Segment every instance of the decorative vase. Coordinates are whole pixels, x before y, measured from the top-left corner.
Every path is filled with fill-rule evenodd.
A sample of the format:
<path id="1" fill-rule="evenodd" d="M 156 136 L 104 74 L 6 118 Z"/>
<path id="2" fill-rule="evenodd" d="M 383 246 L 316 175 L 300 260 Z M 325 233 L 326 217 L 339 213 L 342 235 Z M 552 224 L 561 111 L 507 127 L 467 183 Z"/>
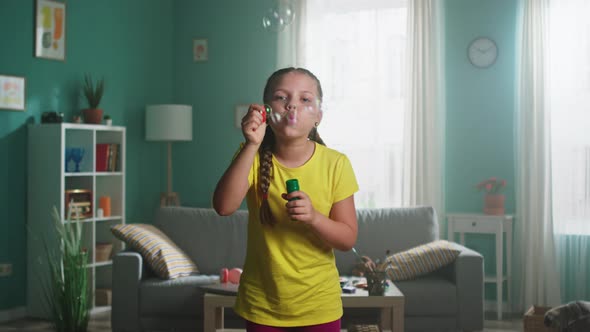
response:
<path id="1" fill-rule="evenodd" d="M 101 124 L 102 121 L 103 111 L 102 109 L 84 109 L 83 112 L 84 118 L 84 122 L 90 124 Z"/>
<path id="2" fill-rule="evenodd" d="M 488 194 L 484 196 L 484 214 L 493 215 L 504 215 L 505 211 L 504 204 L 505 206 L 505 195 L 501 194 Z"/>
<path id="3" fill-rule="evenodd" d="M 365 275 L 367 282 L 367 288 L 369 296 L 383 296 L 385 292 L 387 285 L 387 276 L 386 272 L 382 271 L 372 271 L 365 273 Z"/>

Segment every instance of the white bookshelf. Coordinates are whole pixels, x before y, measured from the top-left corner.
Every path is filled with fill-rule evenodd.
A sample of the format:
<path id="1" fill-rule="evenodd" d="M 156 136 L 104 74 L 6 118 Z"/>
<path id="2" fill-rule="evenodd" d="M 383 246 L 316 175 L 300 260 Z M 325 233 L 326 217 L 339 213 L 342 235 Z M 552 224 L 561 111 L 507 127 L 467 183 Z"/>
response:
<path id="1" fill-rule="evenodd" d="M 28 268 L 27 293 L 27 312 L 30 317 L 48 318 L 45 306 L 44 283 L 48 282 L 49 274 L 45 244 L 46 234 L 51 234 L 52 227 L 51 210 L 56 206 L 63 222 L 67 222 L 67 212 L 65 208 L 65 190 L 78 189 L 90 190 L 92 194 L 92 215 L 72 222 L 81 222 L 84 245 L 88 252 L 89 289 L 91 297 L 91 314 L 109 310 L 110 306 L 98 306 L 95 302 L 95 290 L 101 288 L 112 289 L 112 260 L 97 261 L 95 248 L 97 243 L 113 243 L 113 250 L 111 256 L 124 248 L 124 244 L 113 236 L 110 229 L 115 224 L 125 224 L 125 171 L 126 127 L 114 126 L 63 123 L 61 124 L 37 124 L 28 126 L 28 169 L 27 240 L 27 264 Z M 117 168 L 110 172 L 96 172 L 96 144 L 107 143 L 119 144 L 120 149 Z M 79 172 L 74 172 L 73 161 L 66 165 L 65 156 L 66 148 L 80 147 L 85 149 L 85 153 L 79 165 Z M 111 196 L 111 216 L 97 217 L 100 196 Z"/>

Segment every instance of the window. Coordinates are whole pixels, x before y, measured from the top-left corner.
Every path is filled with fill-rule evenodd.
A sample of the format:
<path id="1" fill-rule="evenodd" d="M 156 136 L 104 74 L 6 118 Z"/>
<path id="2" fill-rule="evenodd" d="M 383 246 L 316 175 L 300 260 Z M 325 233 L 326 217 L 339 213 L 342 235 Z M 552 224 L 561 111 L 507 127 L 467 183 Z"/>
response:
<path id="1" fill-rule="evenodd" d="M 392 207 L 401 205 L 402 175 L 402 146 L 404 123 L 403 105 L 404 101 L 403 81 L 406 44 L 406 1 L 394 0 L 307 0 L 303 34 L 304 45 L 301 63 L 317 75 L 321 82 L 324 93 L 324 113 L 319 132 L 327 145 L 346 154 L 351 161 L 361 190 L 355 196 L 356 207 Z"/>
<path id="2" fill-rule="evenodd" d="M 561 0 L 551 2 L 550 47 L 549 63 L 550 73 L 550 95 L 552 134 L 552 168 L 554 225 L 557 233 L 578 234 L 590 234 L 590 63 L 590 23 L 585 15 L 590 11 L 590 2 L 583 0 Z"/>

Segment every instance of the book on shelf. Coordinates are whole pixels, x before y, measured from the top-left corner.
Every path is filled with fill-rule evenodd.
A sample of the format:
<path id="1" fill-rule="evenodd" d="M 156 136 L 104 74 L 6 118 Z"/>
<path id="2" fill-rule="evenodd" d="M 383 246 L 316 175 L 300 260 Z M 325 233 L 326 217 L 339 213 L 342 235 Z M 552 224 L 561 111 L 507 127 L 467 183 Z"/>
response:
<path id="1" fill-rule="evenodd" d="M 114 143 L 99 143 L 96 147 L 96 172 L 114 172 L 119 169 L 120 157 L 119 158 L 120 150 L 120 144 Z"/>
<path id="2" fill-rule="evenodd" d="M 109 150 L 109 144 L 101 143 L 100 144 L 96 144 L 96 171 L 99 172 L 103 172 L 107 171 L 107 165 Z"/>

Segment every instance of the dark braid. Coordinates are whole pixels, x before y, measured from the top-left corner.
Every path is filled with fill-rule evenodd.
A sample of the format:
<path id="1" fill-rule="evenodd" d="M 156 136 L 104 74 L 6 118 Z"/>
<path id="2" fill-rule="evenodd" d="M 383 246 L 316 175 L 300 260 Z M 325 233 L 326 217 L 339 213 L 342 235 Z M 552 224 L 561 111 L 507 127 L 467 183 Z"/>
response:
<path id="1" fill-rule="evenodd" d="M 262 198 L 262 202 L 260 206 L 259 212 L 262 224 L 274 225 L 276 221 L 273 216 L 268 201 L 268 193 L 272 176 L 271 172 L 273 164 L 272 161 L 272 150 L 274 146 L 275 139 L 274 134 L 270 126 L 267 126 L 264 138 L 259 149 L 259 157 L 260 161 L 259 174 L 259 187 Z"/>
<path id="2" fill-rule="evenodd" d="M 271 171 L 273 166 L 272 159 L 272 152 L 275 142 L 275 136 L 270 126 L 267 126 L 264 138 L 259 149 L 259 157 L 260 161 L 259 174 L 259 188 L 262 199 L 259 212 L 262 225 L 275 225 L 276 221 L 273 216 L 268 201 L 268 195 L 270 184 L 272 177 Z M 319 101 L 322 102 L 323 94 L 319 79 L 312 73 L 308 69 L 289 67 L 275 71 L 268 79 L 263 94 L 263 99 L 266 104 L 270 103 L 272 99 L 275 87 L 282 77 L 284 75 L 291 72 L 297 72 L 307 75 L 316 81 Z M 320 144 L 325 145 L 318 133 L 316 128 L 314 127 L 308 136 L 308 138 Z"/>

